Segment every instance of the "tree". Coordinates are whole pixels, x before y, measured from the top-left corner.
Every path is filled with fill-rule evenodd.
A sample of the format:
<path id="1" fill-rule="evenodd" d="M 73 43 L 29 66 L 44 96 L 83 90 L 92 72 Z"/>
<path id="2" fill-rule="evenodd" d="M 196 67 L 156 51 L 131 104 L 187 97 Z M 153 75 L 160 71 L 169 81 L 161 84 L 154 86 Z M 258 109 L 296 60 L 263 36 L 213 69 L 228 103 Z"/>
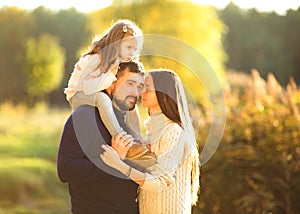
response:
<path id="1" fill-rule="evenodd" d="M 191 2 L 154 0 L 146 0 L 142 1 L 126 1 L 127 4 L 119 4 L 116 0 L 114 5 L 110 7 L 96 11 L 88 15 L 89 17 L 89 29 L 94 35 L 101 33 L 111 25 L 111 24 L 119 19 L 125 18 L 134 21 L 143 30 L 144 34 L 154 34 L 166 36 L 170 36 L 177 39 L 198 51 L 209 63 L 213 70 L 215 75 L 222 81 L 225 72 L 224 65 L 226 57 L 222 44 L 223 35 L 225 34 L 225 26 L 218 17 L 216 11 L 213 7 L 195 5 Z M 163 59 L 156 56 L 143 56 L 146 48 L 143 48 L 141 59 L 147 68 L 167 67 L 176 71 L 184 81 L 188 83 L 190 91 L 199 92 L 196 96 L 198 97 L 202 96 L 201 92 L 203 87 L 190 71 L 187 67 L 171 59 Z M 193 64 L 198 62 L 192 60 L 191 53 L 186 52 L 175 45 L 164 47 L 158 40 L 157 48 L 166 49 L 171 53 L 183 58 Z M 205 67 L 198 66 L 198 70 L 204 73 L 209 73 Z M 204 83 L 212 82 L 208 80 Z"/>
<path id="2" fill-rule="evenodd" d="M 29 100 L 29 104 L 34 104 L 36 100 L 34 99 L 45 99 L 45 96 L 58 87 L 62 79 L 64 70 L 64 66 L 65 60 L 64 51 L 59 45 L 57 40 L 52 36 L 48 34 L 43 34 L 36 39 L 32 38 L 27 40 L 26 46 L 26 50 L 23 73 L 26 79 L 26 91 L 28 94 Z"/>
<path id="3" fill-rule="evenodd" d="M 254 68 L 259 70 L 260 74 L 266 79 L 269 72 L 274 74 L 281 84 L 287 84 L 291 76 L 299 77 L 296 72 L 297 64 L 299 61 L 296 56 L 299 55 L 297 49 L 299 30 L 295 27 L 291 31 L 290 26 L 297 26 L 297 12 L 294 13 L 290 11 L 287 16 L 280 16 L 274 12 L 270 13 L 260 13 L 254 9 L 247 10 L 243 10 L 232 3 L 229 3 L 224 10 L 220 11 L 220 16 L 229 29 L 224 41 L 224 45 L 229 56 L 229 59 L 227 64 L 228 68 L 250 73 L 250 70 Z"/>
<path id="4" fill-rule="evenodd" d="M 20 63 L 24 54 L 24 43 L 30 35 L 30 32 L 32 28 L 32 19 L 25 10 L 21 10 L 15 7 L 5 7 L 0 10 L 0 76 L 0 102 L 7 101 L 12 101 L 17 102 L 21 100 L 24 96 L 25 85 L 23 79 Z"/>
<path id="5" fill-rule="evenodd" d="M 55 36 L 58 40 L 60 46 L 64 48 L 65 54 L 64 76 L 59 87 L 50 94 L 51 104 L 56 103 L 60 103 L 64 102 L 67 104 L 64 94 L 62 92 L 63 88 L 67 86 L 67 80 L 68 80 L 73 69 L 73 67 L 79 56 L 79 51 L 83 44 L 88 44 L 89 40 L 90 32 L 86 29 L 87 23 L 87 18 L 85 14 L 79 12 L 72 8 L 65 10 L 61 10 L 56 13 L 46 8 L 42 7 L 37 7 L 31 14 L 33 18 L 35 25 L 35 31 L 34 36 L 37 37 L 38 35 L 46 33 Z"/>
<path id="6" fill-rule="evenodd" d="M 300 7 L 298 7 L 298 9 L 294 11 L 295 10 L 288 10 L 284 20 L 284 27 L 283 31 L 284 32 L 285 47 L 284 51 L 282 55 L 286 55 L 287 54 L 292 58 L 291 61 L 290 66 L 292 66 L 293 70 L 293 78 L 294 76 L 296 82 L 300 84 L 300 70 L 299 72 L 300 64 L 300 51 L 298 47 L 299 47 L 300 43 L 299 38 L 300 30 L 297 26 L 299 25 L 300 21 Z"/>
<path id="7" fill-rule="evenodd" d="M 243 213 L 247 214 L 266 213 L 299 213 L 300 207 L 297 202 L 300 197 L 300 189 L 298 184 L 300 180 L 300 150 L 299 139 L 300 135 L 299 124 L 300 115 L 298 109 L 300 105 L 295 101 L 300 88 L 294 83 L 289 83 L 290 89 L 285 90 L 277 81 L 270 73 L 266 82 L 259 76 L 257 71 L 252 71 L 252 76 L 242 73 L 227 72 L 227 78 L 229 86 L 226 92 L 227 102 L 227 123 L 221 144 L 211 160 L 204 165 L 202 177 L 203 186 L 200 198 L 199 210 L 203 213 Z M 294 106 L 293 111 L 287 103 Z M 209 127 L 209 123 L 203 127 Z"/>

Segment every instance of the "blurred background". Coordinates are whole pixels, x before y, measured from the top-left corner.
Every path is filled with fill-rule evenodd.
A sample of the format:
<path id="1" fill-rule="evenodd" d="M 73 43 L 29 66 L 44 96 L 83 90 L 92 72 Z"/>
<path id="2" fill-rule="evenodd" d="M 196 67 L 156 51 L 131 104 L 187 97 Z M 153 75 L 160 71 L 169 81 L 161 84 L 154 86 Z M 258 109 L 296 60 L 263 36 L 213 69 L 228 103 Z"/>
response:
<path id="1" fill-rule="evenodd" d="M 255 6 L 243 7 L 231 2 L 221 5 L 205 5 L 199 1 L 143 0 L 107 1 L 88 9 L 71 7 L 57 3 L 53 7 L 46 4 L 29 5 L 28 1 L 21 1 L 13 5 L 9 2 L 1 1 L 0 7 L 0 214 L 69 213 L 69 198 L 66 185 L 59 181 L 56 172 L 56 159 L 59 142 L 64 123 L 71 111 L 63 93 L 75 63 L 96 34 L 101 33 L 121 17 L 134 21 L 147 34 L 161 34 L 178 38 L 193 47 L 206 58 L 216 73 L 222 86 L 226 100 L 226 125 L 220 145 L 213 156 L 202 168 L 200 201 L 193 209 L 193 213 L 300 213 L 300 110 L 300 3 L 288 6 L 289 1 L 284 1 L 285 5 L 279 5 L 279 11 L 266 10 Z M 208 135 L 211 123 L 211 109 L 205 89 L 197 84 L 193 84 L 194 78 L 187 72 L 184 66 L 170 60 L 140 57 L 147 69 L 159 66 L 171 68 L 178 72 L 194 96 L 198 107 L 195 111 L 200 115 L 197 139 L 201 151 Z M 274 1 L 274 5 L 281 1 Z M 176 53 L 176 47 L 172 47 Z"/>

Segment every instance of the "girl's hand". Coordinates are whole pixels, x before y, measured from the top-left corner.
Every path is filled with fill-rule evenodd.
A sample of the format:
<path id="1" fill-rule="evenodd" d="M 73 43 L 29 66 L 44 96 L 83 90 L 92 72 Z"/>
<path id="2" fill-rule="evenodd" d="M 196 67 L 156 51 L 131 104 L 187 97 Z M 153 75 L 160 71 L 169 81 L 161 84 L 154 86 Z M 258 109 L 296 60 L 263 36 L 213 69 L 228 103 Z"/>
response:
<path id="1" fill-rule="evenodd" d="M 129 56 L 124 58 L 123 58 L 119 61 L 122 62 L 128 62 L 133 60 L 137 60 L 138 58 L 135 56 Z"/>
<path id="2" fill-rule="evenodd" d="M 121 58 L 117 58 L 115 62 L 112 64 L 111 65 L 109 69 L 114 75 L 116 75 L 118 71 L 119 65 L 121 61 Z"/>
<path id="3" fill-rule="evenodd" d="M 133 140 L 134 140 L 132 136 L 127 134 L 125 133 L 127 132 L 121 132 L 123 133 L 119 133 L 112 138 L 111 142 L 112 148 L 116 150 L 116 151 L 119 155 L 119 156 L 122 160 L 125 159 L 126 156 L 129 149 L 133 144 L 134 143 Z"/>
<path id="4" fill-rule="evenodd" d="M 120 158 L 117 152 L 113 148 L 106 144 L 101 145 L 101 146 L 104 150 L 104 151 L 101 155 L 100 153 L 100 158 L 108 165 L 115 169 L 120 170 L 121 167 L 122 169 L 122 164 L 124 164 L 122 160 Z"/>
<path id="5" fill-rule="evenodd" d="M 140 141 L 140 144 L 146 146 L 150 151 L 151 148 L 149 142 L 143 139 L 138 140 Z"/>
<path id="6" fill-rule="evenodd" d="M 142 139 L 139 140 L 141 145 L 148 145 L 149 144 L 146 140 Z"/>

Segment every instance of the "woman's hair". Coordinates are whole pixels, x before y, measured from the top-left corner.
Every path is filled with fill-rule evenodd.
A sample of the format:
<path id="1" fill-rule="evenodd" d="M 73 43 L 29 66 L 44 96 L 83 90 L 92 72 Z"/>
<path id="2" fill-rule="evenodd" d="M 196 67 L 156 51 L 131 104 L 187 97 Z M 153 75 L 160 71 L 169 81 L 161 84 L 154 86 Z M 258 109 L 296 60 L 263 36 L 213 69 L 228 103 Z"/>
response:
<path id="1" fill-rule="evenodd" d="M 190 129 L 187 127 L 182 127 L 189 124 L 183 124 L 185 119 L 181 119 L 178 107 L 177 100 L 181 100 L 177 96 L 183 96 L 177 92 L 180 91 L 178 84 L 176 86 L 176 78 L 178 78 L 177 74 L 171 70 L 165 69 L 157 69 L 149 71 L 149 75 L 152 77 L 158 103 L 161 109 L 163 114 L 165 115 L 171 120 L 179 124 L 184 130 L 185 128 Z M 200 189 L 200 167 L 201 165 L 199 159 L 199 154 L 196 142 L 196 140 L 191 140 L 193 141 L 187 143 L 195 143 L 196 145 L 190 152 L 191 162 L 192 166 L 191 177 L 191 189 L 192 205 L 196 204 L 198 200 L 198 193 Z M 186 102 L 184 99 L 180 102 Z M 190 132 L 189 134 L 194 134 Z"/>
<path id="2" fill-rule="evenodd" d="M 101 56 L 101 60 L 99 66 L 104 74 L 109 69 L 110 65 L 112 65 L 118 57 L 120 53 L 120 47 L 122 39 L 127 38 L 125 37 L 132 36 L 139 37 L 138 40 L 140 44 L 138 48 L 141 48 L 143 41 L 143 37 L 142 39 L 143 34 L 141 29 L 137 25 L 131 21 L 126 19 L 121 19 L 111 26 L 105 33 L 101 35 L 97 35 L 92 44 L 89 51 L 83 55 L 94 54 L 99 53 Z"/>
<path id="3" fill-rule="evenodd" d="M 176 84 L 175 77 L 177 76 L 172 70 L 162 69 L 156 69 L 158 70 L 153 70 L 149 71 L 149 75 L 152 77 L 155 91 L 158 102 L 163 114 L 167 116 L 169 119 L 178 124 L 181 126 L 181 121 L 177 103 L 177 97 Z"/>

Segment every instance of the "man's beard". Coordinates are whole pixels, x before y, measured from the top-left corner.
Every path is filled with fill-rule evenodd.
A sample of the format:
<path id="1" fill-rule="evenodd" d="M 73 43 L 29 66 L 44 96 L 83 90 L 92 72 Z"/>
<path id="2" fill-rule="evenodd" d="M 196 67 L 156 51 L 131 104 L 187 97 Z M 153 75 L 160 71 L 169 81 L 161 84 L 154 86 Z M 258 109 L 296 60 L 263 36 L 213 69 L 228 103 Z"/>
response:
<path id="1" fill-rule="evenodd" d="M 135 105 L 137 101 L 137 97 L 131 96 L 127 96 L 124 100 L 120 100 L 115 98 L 113 98 L 113 102 L 114 102 L 116 107 L 120 109 L 122 111 L 132 111 L 135 107 Z M 130 97 L 135 98 L 135 102 L 134 103 L 132 102 L 128 103 L 127 101 L 126 103 L 126 99 Z"/>

